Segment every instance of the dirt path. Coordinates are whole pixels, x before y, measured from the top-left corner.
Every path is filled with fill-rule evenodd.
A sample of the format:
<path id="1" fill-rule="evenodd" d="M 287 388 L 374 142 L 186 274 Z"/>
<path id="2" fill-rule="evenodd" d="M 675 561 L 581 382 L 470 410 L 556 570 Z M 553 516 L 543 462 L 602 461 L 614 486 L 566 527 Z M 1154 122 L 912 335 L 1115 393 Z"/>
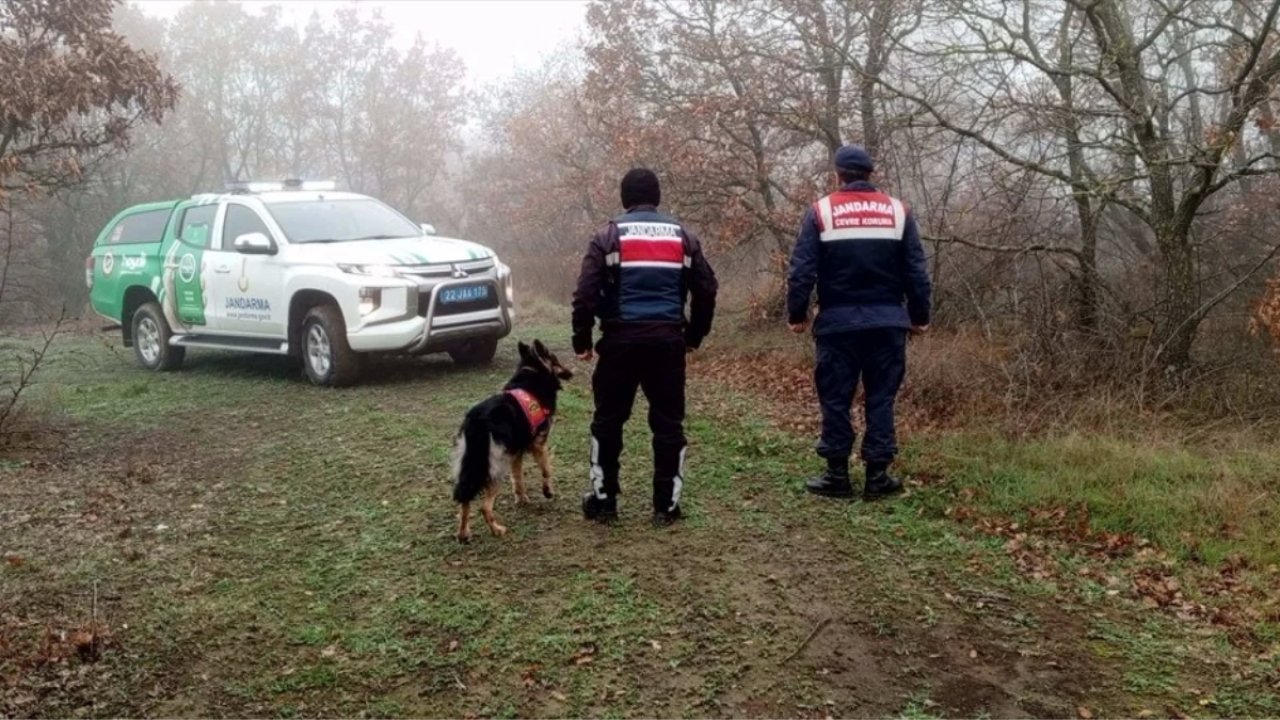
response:
<path id="1" fill-rule="evenodd" d="M 813 464 L 804 439 L 737 413 L 744 400 L 699 377 L 693 394 L 688 520 L 670 531 L 650 529 L 645 512 L 648 443 L 640 422 L 629 428 L 623 523 L 607 529 L 580 521 L 577 509 L 589 399 L 580 383 L 567 393 L 554 441 L 561 498 L 527 508 L 498 505 L 513 534 L 460 547 L 451 538 L 453 510 L 447 491 L 448 440 L 463 410 L 502 380 L 509 356 L 492 371 L 463 372 L 436 361 L 388 365 L 367 385 L 337 394 L 309 388 L 283 363 L 219 355 L 197 356 L 182 374 L 146 376 L 86 343 L 76 350 L 95 358 L 56 375 L 47 395 L 60 414 L 62 448 L 16 458 L 0 471 L 0 550 L 13 560 L 0 567 L 0 710 L 4 715 L 749 716 L 1071 716 L 1160 709 L 1170 689 L 1136 684 L 1123 640 L 1098 636 L 1101 613 L 1067 588 L 1022 577 L 998 542 L 919 512 L 912 498 L 877 506 L 816 501 L 800 492 L 799 479 Z M 1147 621 L 1107 612 L 1108 621 L 1130 629 Z"/>

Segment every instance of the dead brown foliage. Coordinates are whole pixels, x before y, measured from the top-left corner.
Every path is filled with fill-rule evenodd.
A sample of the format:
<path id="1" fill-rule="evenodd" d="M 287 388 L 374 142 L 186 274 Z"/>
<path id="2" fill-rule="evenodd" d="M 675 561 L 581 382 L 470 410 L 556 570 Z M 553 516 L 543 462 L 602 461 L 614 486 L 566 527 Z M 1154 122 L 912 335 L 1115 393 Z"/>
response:
<path id="1" fill-rule="evenodd" d="M 1277 351 L 1280 352 L 1280 278 L 1274 278 L 1267 281 L 1265 291 L 1256 308 L 1254 317 L 1251 321 L 1250 326 L 1251 332 L 1256 335 L 1265 333 L 1277 346 Z"/>

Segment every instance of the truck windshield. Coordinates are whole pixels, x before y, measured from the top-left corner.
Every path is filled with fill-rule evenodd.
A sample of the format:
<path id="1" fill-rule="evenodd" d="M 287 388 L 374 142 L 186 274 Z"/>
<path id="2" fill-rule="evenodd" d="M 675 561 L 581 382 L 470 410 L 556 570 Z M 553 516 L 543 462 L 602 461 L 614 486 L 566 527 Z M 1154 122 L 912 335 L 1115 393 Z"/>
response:
<path id="1" fill-rule="evenodd" d="M 267 208 L 280 226 L 290 243 L 338 242 L 407 238 L 422 236 L 421 230 L 389 207 L 373 199 L 346 199 L 342 200 L 304 200 L 267 203 Z"/>

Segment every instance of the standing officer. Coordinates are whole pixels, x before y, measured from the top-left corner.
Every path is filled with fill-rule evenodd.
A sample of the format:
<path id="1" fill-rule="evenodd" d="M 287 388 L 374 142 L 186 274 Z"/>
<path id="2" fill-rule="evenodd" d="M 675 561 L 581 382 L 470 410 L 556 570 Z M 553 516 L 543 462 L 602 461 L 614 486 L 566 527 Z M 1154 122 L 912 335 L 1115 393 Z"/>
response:
<path id="1" fill-rule="evenodd" d="M 661 198 L 659 178 L 649 169 L 638 168 L 626 173 L 621 182 L 621 202 L 625 211 L 595 233 L 583 260 L 572 312 L 573 344 L 579 360 L 590 361 L 597 352 L 600 359 L 593 377 L 595 412 L 591 428 L 591 490 L 583 499 L 584 517 L 604 522 L 616 520 L 623 427 L 630 415 L 638 387 L 649 401 L 649 423 L 653 436 L 654 469 L 653 488 L 654 525 L 667 525 L 679 519 L 686 440 L 683 431 L 685 407 L 685 354 L 698 347 L 711 328 L 718 284 L 696 237 L 671 217 L 657 211 Z M 592 352 L 592 332 L 596 316 L 601 320 L 602 339 Z M 685 296 L 691 296 L 689 319 L 684 316 Z"/>
<path id="2" fill-rule="evenodd" d="M 860 453 L 866 470 L 863 499 L 876 500 L 902 491 L 902 483 L 887 472 L 897 453 L 894 422 L 894 402 L 904 376 L 907 332 L 924 333 L 929 323 L 931 286 L 915 218 L 902 201 L 882 193 L 869 181 L 874 170 L 873 160 L 862 147 L 850 145 L 838 149 L 834 162 L 841 189 L 817 201 L 805 214 L 791 260 L 787 306 L 791 331 L 802 334 L 809 327 L 808 310 L 816 282 L 819 311 L 813 330 L 816 340 L 815 380 L 822 413 L 822 433 L 816 452 L 827 461 L 827 473 L 806 483 L 809 493 L 846 499 L 854 494 L 849 475 L 849 461 L 855 437 L 849 412 L 860 377 L 864 386 L 866 430 Z"/>

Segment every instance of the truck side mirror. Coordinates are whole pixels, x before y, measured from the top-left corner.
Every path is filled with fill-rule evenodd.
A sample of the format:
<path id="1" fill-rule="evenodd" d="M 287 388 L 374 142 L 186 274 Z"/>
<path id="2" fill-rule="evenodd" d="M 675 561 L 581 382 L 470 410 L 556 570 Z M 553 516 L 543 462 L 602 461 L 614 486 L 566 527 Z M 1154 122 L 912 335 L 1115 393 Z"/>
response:
<path id="1" fill-rule="evenodd" d="M 241 254 L 252 255 L 274 255 L 277 251 L 275 243 L 263 233 L 254 232 L 241 235 L 236 238 L 233 243 L 234 249 Z"/>
<path id="2" fill-rule="evenodd" d="M 435 235 L 436 231 L 435 227 L 431 224 L 427 223 L 421 223 L 420 227 L 424 235 L 431 236 Z"/>

